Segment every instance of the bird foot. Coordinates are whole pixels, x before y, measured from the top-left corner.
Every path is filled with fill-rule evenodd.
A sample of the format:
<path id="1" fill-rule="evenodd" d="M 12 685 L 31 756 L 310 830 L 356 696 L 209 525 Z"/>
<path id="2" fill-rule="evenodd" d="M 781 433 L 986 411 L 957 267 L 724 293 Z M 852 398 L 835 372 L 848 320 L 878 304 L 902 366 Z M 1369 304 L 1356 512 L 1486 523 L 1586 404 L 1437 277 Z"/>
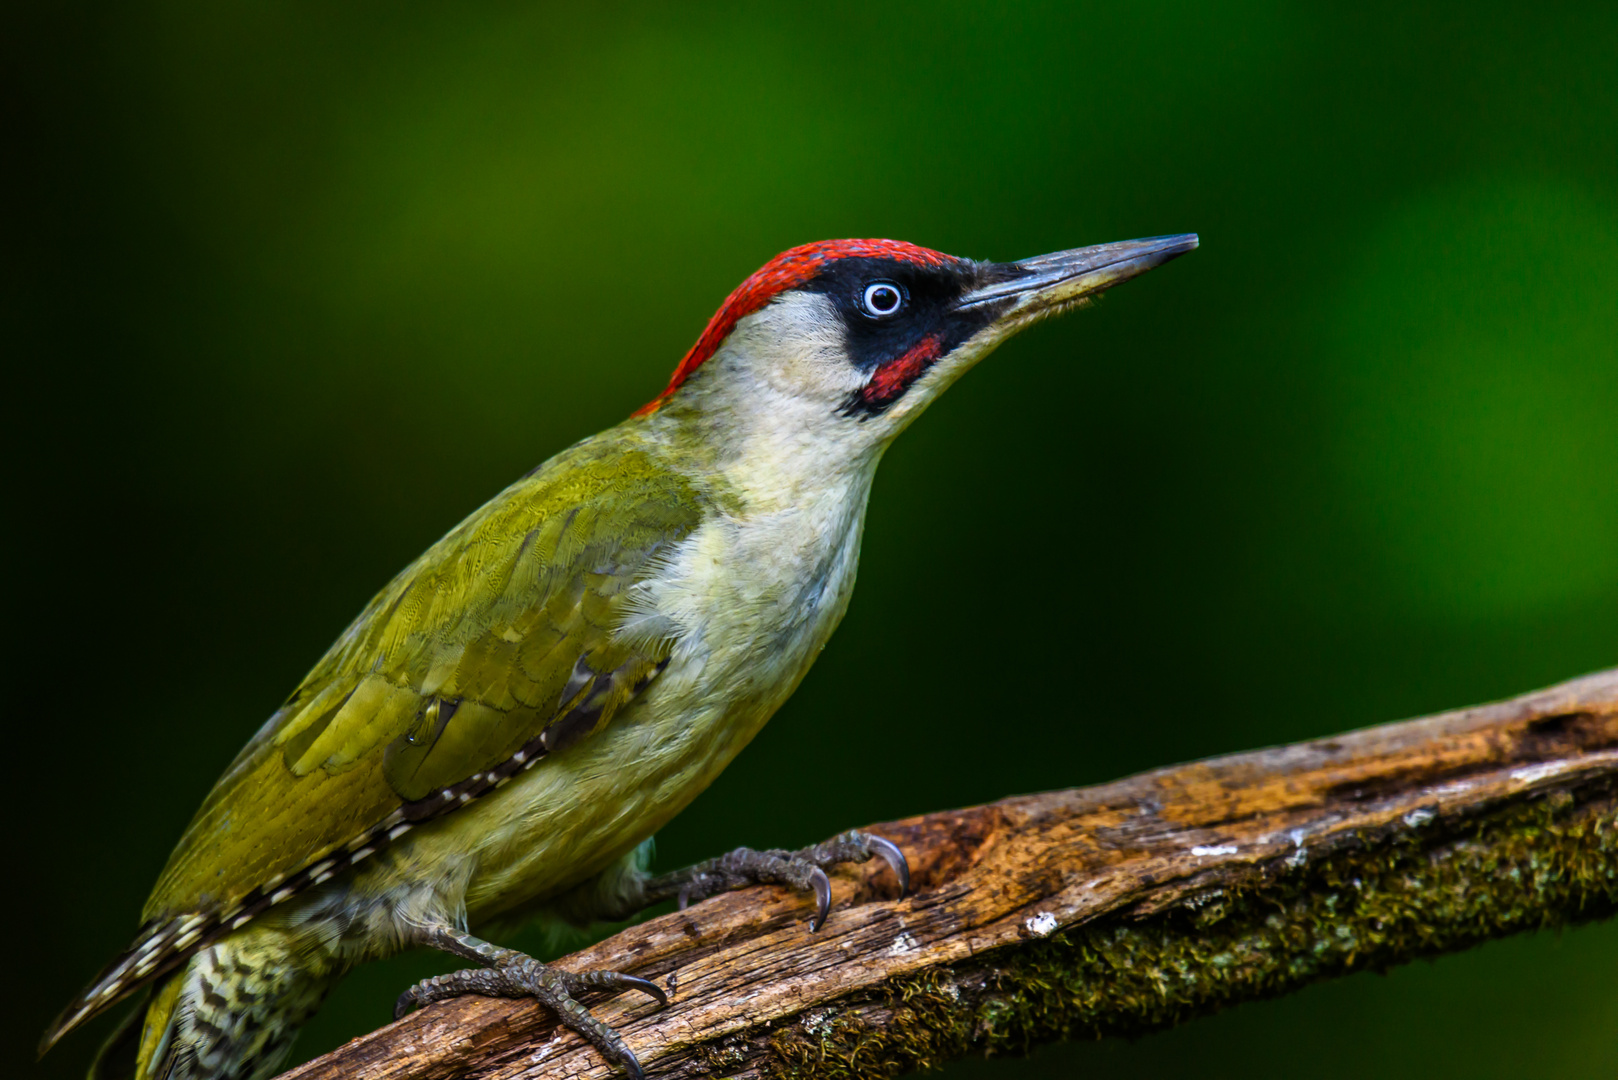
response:
<path id="1" fill-rule="evenodd" d="M 587 990 L 640 990 L 667 1006 L 668 997 L 660 987 L 646 979 L 617 972 L 600 970 L 575 973 L 553 968 L 516 951 L 487 947 L 488 951 L 502 954 L 486 968 L 464 969 L 424 980 L 407 989 L 396 1002 L 394 1016 L 398 1020 L 412 1009 L 468 993 L 492 997 L 532 997 L 556 1015 L 562 1025 L 591 1042 L 608 1061 L 623 1066 L 633 1080 L 644 1080 L 644 1073 L 634 1053 L 614 1029 L 593 1017 L 574 997 Z"/>
<path id="2" fill-rule="evenodd" d="M 810 924 L 811 933 L 821 928 L 830 912 L 831 890 L 826 868 L 845 863 L 861 863 L 880 856 L 892 869 L 899 883 L 901 897 L 909 891 L 909 867 L 903 852 L 895 845 L 882 837 L 851 830 L 833 839 L 794 852 L 779 849 L 759 850 L 742 847 L 722 856 L 652 880 L 646 890 L 654 898 L 677 897 L 681 910 L 693 902 L 727 891 L 756 884 L 774 883 L 814 892 L 818 905 Z"/>

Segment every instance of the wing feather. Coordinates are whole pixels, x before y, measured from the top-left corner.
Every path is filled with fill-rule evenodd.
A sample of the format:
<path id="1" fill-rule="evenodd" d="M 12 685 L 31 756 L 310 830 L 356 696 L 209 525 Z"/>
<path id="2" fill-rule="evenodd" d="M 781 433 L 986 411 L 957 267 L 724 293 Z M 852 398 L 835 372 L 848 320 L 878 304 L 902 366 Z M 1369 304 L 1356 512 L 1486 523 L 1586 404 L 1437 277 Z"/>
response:
<path id="1" fill-rule="evenodd" d="M 660 467 L 643 451 L 616 449 L 598 436 L 558 456 L 475 512 L 380 592 L 228 768 L 183 834 L 147 903 L 141 935 L 63 1014 L 47 1034 L 45 1045 L 178 964 L 190 953 L 310 884 L 323 881 L 420 822 L 455 810 L 527 767 L 604 727 L 666 664 L 672 643 L 618 641 L 632 586 L 652 571 L 658 557 L 698 526 L 705 500 L 688 482 Z"/>

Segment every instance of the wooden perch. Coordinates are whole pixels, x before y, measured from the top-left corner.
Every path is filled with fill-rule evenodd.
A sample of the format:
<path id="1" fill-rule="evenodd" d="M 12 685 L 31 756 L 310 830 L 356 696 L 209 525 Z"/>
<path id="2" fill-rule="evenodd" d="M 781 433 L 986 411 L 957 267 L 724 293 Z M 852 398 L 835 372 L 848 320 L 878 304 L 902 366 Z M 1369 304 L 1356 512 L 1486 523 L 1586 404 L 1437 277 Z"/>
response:
<path id="1" fill-rule="evenodd" d="M 1314 981 L 1454 950 L 1518 931 L 1611 915 L 1618 906 L 1618 668 L 1507 702 L 1364 730 L 1343 736 L 1168 768 L 1097 787 L 1034 795 L 872 827 L 902 845 L 913 863 L 916 892 L 900 902 L 889 870 L 868 864 L 837 876 L 832 917 L 817 935 L 806 931 L 809 900 L 773 887 L 734 892 L 636 926 L 558 963 L 570 969 L 605 967 L 659 979 L 674 992 L 666 1010 L 630 993 L 592 1004 L 593 1011 L 624 1034 L 652 1077 L 887 1077 L 978 1051 L 1016 1052 L 1037 1041 L 1150 1031 L 1232 1003 L 1286 993 Z M 292 1071 L 295 1078 L 540 1078 L 617 1076 L 593 1050 L 526 1001 L 465 998 L 430 1007 Z"/>

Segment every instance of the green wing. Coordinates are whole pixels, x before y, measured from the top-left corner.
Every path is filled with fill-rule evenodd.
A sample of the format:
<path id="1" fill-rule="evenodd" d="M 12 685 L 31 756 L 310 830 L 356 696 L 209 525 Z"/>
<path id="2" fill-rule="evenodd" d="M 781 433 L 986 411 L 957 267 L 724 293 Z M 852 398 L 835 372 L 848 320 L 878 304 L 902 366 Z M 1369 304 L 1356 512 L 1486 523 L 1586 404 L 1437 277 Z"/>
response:
<path id="1" fill-rule="evenodd" d="M 542 757 L 598 730 L 660 670 L 672 645 L 615 641 L 632 587 L 700 520 L 702 504 L 695 490 L 636 451 L 612 455 L 585 442 L 495 498 L 418 559 L 378 595 L 231 765 L 192 820 L 148 900 L 144 917 L 161 924 L 181 913 L 213 911 L 234 925 L 316 871 L 333 872 L 333 853 L 363 854 L 400 826 L 447 812 Z"/>
<path id="2" fill-rule="evenodd" d="M 226 771 L 187 828 L 147 902 L 141 934 L 61 1014 L 41 1042 L 41 1053 L 62 1035 L 183 962 L 192 952 L 310 884 L 318 884 L 420 822 L 449 813 L 540 760 L 603 727 L 666 663 L 672 642 L 616 640 L 634 588 L 700 520 L 705 502 L 695 489 L 610 432 L 566 451 L 474 513 L 380 592 Z"/>

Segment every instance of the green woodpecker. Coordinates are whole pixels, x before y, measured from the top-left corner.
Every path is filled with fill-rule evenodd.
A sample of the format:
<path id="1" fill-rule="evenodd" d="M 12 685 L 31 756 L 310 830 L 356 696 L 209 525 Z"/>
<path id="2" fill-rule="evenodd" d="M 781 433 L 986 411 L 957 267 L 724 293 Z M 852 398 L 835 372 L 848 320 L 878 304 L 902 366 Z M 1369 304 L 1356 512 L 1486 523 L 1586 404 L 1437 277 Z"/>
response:
<path id="1" fill-rule="evenodd" d="M 581 989 L 636 989 L 665 1000 L 656 984 L 616 972 L 569 974 L 472 936 L 536 917 L 576 924 L 625 918 L 660 899 L 696 900 L 753 882 L 778 882 L 817 893 L 816 927 L 830 904 L 825 866 L 882 855 L 905 883 L 904 857 L 886 840 L 855 832 L 799 852 L 743 850 L 660 878 L 646 872 L 645 842 L 713 780 L 798 686 L 845 612 L 853 586 L 868 495 L 883 450 L 948 386 L 1014 332 L 1196 247 L 1194 234 L 1101 245 L 1010 263 L 978 262 L 884 239 L 802 245 L 775 258 L 731 293 L 656 399 L 619 425 L 562 451 L 481 507 L 385 586 L 227 768 L 180 839 L 146 903 L 139 935 L 52 1024 L 40 1049 L 142 987 L 151 997 L 107 1040 L 91 1076 L 206 1080 L 269 1077 L 335 980 L 356 964 L 424 944 L 481 965 L 420 983 L 401 996 L 396 1012 L 460 993 L 535 997 L 637 1079 L 642 1072 L 627 1044 L 573 1000 Z"/>

